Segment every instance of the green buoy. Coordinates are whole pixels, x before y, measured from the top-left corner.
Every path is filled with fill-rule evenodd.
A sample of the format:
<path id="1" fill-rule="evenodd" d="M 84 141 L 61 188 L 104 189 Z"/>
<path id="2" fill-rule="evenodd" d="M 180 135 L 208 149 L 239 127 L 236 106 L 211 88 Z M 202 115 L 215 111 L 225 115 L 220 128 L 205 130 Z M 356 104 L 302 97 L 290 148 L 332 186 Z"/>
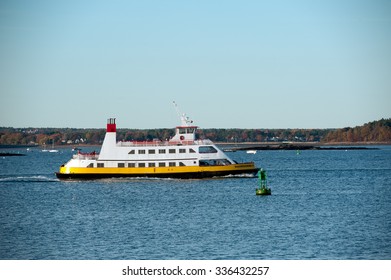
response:
<path id="1" fill-rule="evenodd" d="M 266 171 L 262 169 L 261 168 L 258 172 L 258 175 L 260 187 L 256 189 L 256 195 L 271 195 L 271 189 L 267 187 L 267 180 Z"/>

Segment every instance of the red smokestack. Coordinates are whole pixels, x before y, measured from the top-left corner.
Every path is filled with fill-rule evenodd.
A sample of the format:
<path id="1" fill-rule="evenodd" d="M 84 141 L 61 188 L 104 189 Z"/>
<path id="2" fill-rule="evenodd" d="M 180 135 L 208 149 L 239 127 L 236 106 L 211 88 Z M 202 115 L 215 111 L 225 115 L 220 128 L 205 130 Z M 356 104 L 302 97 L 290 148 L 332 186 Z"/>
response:
<path id="1" fill-rule="evenodd" d="M 116 129 L 115 118 L 109 118 L 107 122 L 107 132 L 116 132 Z"/>

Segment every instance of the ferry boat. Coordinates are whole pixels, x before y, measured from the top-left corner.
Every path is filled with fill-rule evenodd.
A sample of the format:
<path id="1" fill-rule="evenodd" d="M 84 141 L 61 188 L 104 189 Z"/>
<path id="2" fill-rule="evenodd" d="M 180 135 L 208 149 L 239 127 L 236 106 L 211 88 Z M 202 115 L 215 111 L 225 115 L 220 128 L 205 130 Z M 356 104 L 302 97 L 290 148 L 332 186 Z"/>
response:
<path id="1" fill-rule="evenodd" d="M 66 164 L 62 165 L 56 175 L 60 179 L 92 179 L 122 177 L 180 178 L 182 179 L 205 178 L 244 174 L 255 177 L 259 169 L 255 166 L 254 162 L 238 163 L 231 159 L 210 140 L 196 140 L 197 125 L 195 127 L 186 115 L 182 113 L 181 120 L 181 125 L 175 128 L 175 135 L 168 141 L 155 140 L 143 142 L 137 141 L 116 141 L 116 118 L 108 118 L 105 137 L 99 154 L 95 153 L 83 153 L 79 151 Z"/>

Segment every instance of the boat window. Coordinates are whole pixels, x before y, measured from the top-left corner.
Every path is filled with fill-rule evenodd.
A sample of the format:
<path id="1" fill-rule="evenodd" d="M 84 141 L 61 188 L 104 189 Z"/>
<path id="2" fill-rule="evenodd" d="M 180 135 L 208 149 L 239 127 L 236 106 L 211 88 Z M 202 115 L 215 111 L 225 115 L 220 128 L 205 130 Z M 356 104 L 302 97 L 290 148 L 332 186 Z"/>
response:
<path id="1" fill-rule="evenodd" d="M 166 152 L 166 150 L 164 149 L 159 149 L 159 154 L 165 154 Z"/>
<path id="2" fill-rule="evenodd" d="M 138 150 L 138 154 L 145 154 L 145 150 Z"/>
<path id="3" fill-rule="evenodd" d="M 176 165 L 176 163 L 174 162 L 169 162 L 169 166 L 171 167 L 175 167 Z"/>
<path id="4" fill-rule="evenodd" d="M 179 134 L 187 134 L 194 133 L 195 129 L 196 128 L 190 127 L 186 128 L 179 128 L 178 130 Z"/>
<path id="5" fill-rule="evenodd" d="M 103 168 L 104 167 L 104 163 L 97 163 L 97 167 L 99 168 Z"/>
<path id="6" fill-rule="evenodd" d="M 200 166 L 221 166 L 230 165 L 231 163 L 226 159 L 215 159 L 211 160 L 200 160 L 199 163 Z"/>
<path id="7" fill-rule="evenodd" d="M 135 150 L 131 150 L 131 152 L 130 150 L 128 154 L 135 154 Z"/>
<path id="8" fill-rule="evenodd" d="M 172 154 L 176 153 L 176 150 L 174 149 L 169 149 L 169 153 Z"/>
<path id="9" fill-rule="evenodd" d="M 165 162 L 159 162 L 159 167 L 165 167 L 166 166 Z"/>
<path id="10" fill-rule="evenodd" d="M 128 163 L 128 167 L 136 167 L 135 163 Z"/>
<path id="11" fill-rule="evenodd" d="M 179 149 L 179 153 L 186 153 L 186 149 Z"/>
<path id="12" fill-rule="evenodd" d="M 179 162 L 179 166 L 186 166 L 183 162 Z"/>
<path id="13" fill-rule="evenodd" d="M 149 152 L 147 153 L 151 154 L 155 154 L 155 150 L 153 149 L 151 149 L 147 151 Z"/>
<path id="14" fill-rule="evenodd" d="M 145 163 L 140 163 L 139 162 L 138 167 L 145 167 Z"/>
<path id="15" fill-rule="evenodd" d="M 91 163 L 86 167 L 89 168 L 93 168 L 94 167 L 93 163 Z"/>
<path id="16" fill-rule="evenodd" d="M 196 153 L 196 151 L 194 149 L 190 148 L 189 151 L 191 153 Z"/>
<path id="17" fill-rule="evenodd" d="M 217 150 L 212 146 L 200 146 L 199 149 L 199 153 L 217 153 Z"/>
<path id="18" fill-rule="evenodd" d="M 150 163 L 149 162 L 148 167 L 155 167 L 156 166 L 155 163 Z"/>

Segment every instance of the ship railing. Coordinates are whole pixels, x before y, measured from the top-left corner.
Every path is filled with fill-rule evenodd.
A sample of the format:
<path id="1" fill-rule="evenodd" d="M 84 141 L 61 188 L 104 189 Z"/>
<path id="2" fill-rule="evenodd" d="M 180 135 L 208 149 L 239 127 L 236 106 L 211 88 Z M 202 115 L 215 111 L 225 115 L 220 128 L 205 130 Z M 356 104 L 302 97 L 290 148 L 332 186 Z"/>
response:
<path id="1" fill-rule="evenodd" d="M 73 156 L 74 159 L 89 160 L 97 160 L 99 156 L 99 154 L 94 151 L 95 152 L 87 153 L 83 153 L 79 151 L 78 152 L 78 153 L 74 155 Z"/>
<path id="2" fill-rule="evenodd" d="M 198 140 L 194 141 L 196 145 L 210 145 L 214 143 L 212 141 L 208 139 L 203 139 L 205 140 Z"/>
<path id="3" fill-rule="evenodd" d="M 189 145 L 210 145 L 214 143 L 212 141 L 208 139 L 203 139 L 205 140 L 195 140 L 190 141 L 186 140 L 178 141 L 121 141 L 117 142 L 117 146 L 122 147 L 133 147 L 154 146 L 168 146 Z"/>
<path id="4" fill-rule="evenodd" d="M 147 146 L 164 146 L 166 142 L 164 141 L 119 141 L 118 143 L 117 141 L 117 146 L 122 147 Z"/>

